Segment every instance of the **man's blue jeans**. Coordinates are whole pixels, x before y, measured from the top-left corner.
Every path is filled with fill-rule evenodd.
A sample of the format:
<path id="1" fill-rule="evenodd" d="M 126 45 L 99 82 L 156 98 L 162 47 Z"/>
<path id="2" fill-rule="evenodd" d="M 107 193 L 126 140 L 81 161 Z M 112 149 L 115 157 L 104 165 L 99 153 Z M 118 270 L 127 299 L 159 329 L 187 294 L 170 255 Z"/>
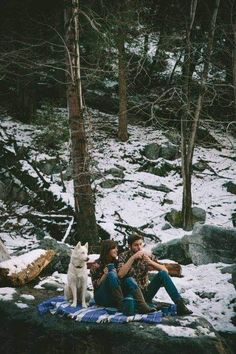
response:
<path id="1" fill-rule="evenodd" d="M 120 281 L 118 277 L 117 272 L 111 271 L 107 274 L 107 276 L 103 283 L 94 291 L 94 297 L 96 304 L 106 307 L 114 306 L 112 295 L 112 288 L 116 288 L 120 285 Z"/>
<path id="2" fill-rule="evenodd" d="M 176 303 L 178 299 L 182 298 L 181 297 L 172 280 L 168 273 L 165 271 L 159 271 L 154 277 L 147 287 L 148 288 L 144 291 L 144 295 L 146 302 L 151 302 L 153 298 L 161 287 L 165 288 L 168 294 L 174 303 Z M 126 277 L 128 278 L 123 278 L 121 281 L 122 288 L 124 292 L 124 295 L 133 294 L 134 292 L 138 287 L 137 283 L 134 278 L 130 277 Z"/>

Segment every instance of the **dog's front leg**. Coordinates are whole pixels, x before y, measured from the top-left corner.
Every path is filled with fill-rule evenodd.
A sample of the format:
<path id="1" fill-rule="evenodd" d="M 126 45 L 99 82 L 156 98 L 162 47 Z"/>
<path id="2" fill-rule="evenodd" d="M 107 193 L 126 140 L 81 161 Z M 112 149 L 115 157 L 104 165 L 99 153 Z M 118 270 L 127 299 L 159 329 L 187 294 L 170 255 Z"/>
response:
<path id="1" fill-rule="evenodd" d="M 78 306 L 77 305 L 77 289 L 76 285 L 75 285 L 71 287 L 72 295 L 72 299 L 73 301 L 71 306 L 74 307 Z"/>
<path id="2" fill-rule="evenodd" d="M 81 291 L 82 295 L 81 297 L 82 307 L 87 308 L 86 299 L 87 283 L 87 282 L 84 278 L 81 283 Z"/>

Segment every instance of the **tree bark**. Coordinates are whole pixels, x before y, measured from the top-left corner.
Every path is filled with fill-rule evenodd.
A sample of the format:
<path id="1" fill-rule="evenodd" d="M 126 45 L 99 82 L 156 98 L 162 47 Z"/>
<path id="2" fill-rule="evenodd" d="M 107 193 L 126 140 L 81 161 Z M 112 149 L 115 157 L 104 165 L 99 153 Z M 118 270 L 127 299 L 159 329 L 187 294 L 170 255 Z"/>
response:
<path id="1" fill-rule="evenodd" d="M 72 159 L 73 167 L 74 195 L 77 224 L 77 234 L 74 241 L 88 242 L 95 245 L 98 241 L 95 213 L 95 201 L 90 181 L 89 164 L 89 158 L 86 134 L 83 114 L 81 81 L 80 74 L 79 37 L 79 21 L 78 23 L 79 4 L 78 0 L 72 0 L 68 7 L 68 0 L 65 0 L 65 31 L 66 53 L 67 88 L 67 98 L 69 114 L 69 126 L 71 138 Z"/>
<path id="2" fill-rule="evenodd" d="M 208 76 L 209 70 L 210 61 L 212 52 L 216 21 L 220 0 L 215 0 L 215 5 L 214 7 L 208 35 L 208 41 L 206 51 L 204 54 L 204 65 L 202 74 L 201 79 L 200 88 L 200 92 L 198 97 L 194 115 L 191 119 L 192 120 L 191 129 L 189 134 L 189 138 L 186 138 L 186 131 L 184 131 L 184 127 L 186 130 L 186 122 L 181 121 L 182 133 L 182 162 L 183 184 L 183 200 L 182 204 L 183 222 L 183 227 L 186 231 L 192 229 L 193 224 L 192 215 L 192 203 L 191 188 L 192 166 L 192 162 L 195 144 L 196 135 L 203 103 L 203 99 L 207 89 L 206 85 Z M 190 39 L 191 31 L 191 26 L 190 28 L 188 40 L 189 41 L 188 48 L 191 48 L 191 43 Z M 192 8 L 196 10 L 197 0 L 194 0 L 192 4 Z M 195 13 L 191 11 L 192 15 L 194 15 L 189 22 L 193 24 Z M 189 96 L 189 82 L 187 88 L 188 90 L 188 103 L 190 99 Z M 183 118 L 186 119 L 186 114 Z M 189 81 L 189 74 L 187 80 Z"/>
<path id="3" fill-rule="evenodd" d="M 232 24 L 234 40 L 233 43 L 233 78 L 234 96 L 234 119 L 236 122 L 236 15 L 234 19 L 234 23 Z"/>
<path id="4" fill-rule="evenodd" d="M 127 141 L 128 139 L 127 122 L 127 95 L 126 74 L 126 70 L 125 49 L 125 42 L 123 33 L 119 29 L 118 34 L 117 45 L 118 51 L 118 55 L 119 77 L 119 119 L 118 138 L 122 141 Z"/>

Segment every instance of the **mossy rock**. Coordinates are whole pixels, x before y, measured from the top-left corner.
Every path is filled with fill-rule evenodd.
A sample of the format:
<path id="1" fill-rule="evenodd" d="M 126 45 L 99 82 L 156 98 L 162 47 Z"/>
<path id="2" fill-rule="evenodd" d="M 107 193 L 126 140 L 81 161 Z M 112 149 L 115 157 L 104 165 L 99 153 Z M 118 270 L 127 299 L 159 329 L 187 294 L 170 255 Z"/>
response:
<path id="1" fill-rule="evenodd" d="M 119 179 L 108 179 L 106 180 L 101 182 L 100 185 L 101 187 L 106 189 L 107 188 L 113 188 L 117 185 L 121 184 L 123 181 Z"/>
<path id="2" fill-rule="evenodd" d="M 182 228 L 183 226 L 183 218 L 182 211 L 174 210 L 176 209 L 170 209 L 172 210 L 165 215 L 165 220 L 166 220 L 174 227 L 178 228 Z M 202 209 L 197 207 L 193 207 L 192 209 L 193 219 L 193 224 L 197 223 L 195 222 L 200 222 L 204 223 L 206 219 L 206 214 L 205 210 Z"/>
<path id="3" fill-rule="evenodd" d="M 162 176 L 163 177 L 168 175 L 169 173 L 170 172 L 175 169 L 175 168 L 176 167 L 169 163 L 164 160 L 159 161 L 161 162 L 155 163 L 154 163 L 150 161 L 146 161 L 139 169 L 139 171 L 142 171 L 150 173 L 158 176 Z"/>
<path id="4" fill-rule="evenodd" d="M 229 192 L 233 194 L 236 194 L 236 184 L 235 184 L 232 182 L 228 182 L 222 185 L 225 187 L 226 187 L 228 193 Z"/>
<path id="5" fill-rule="evenodd" d="M 159 158 L 160 154 L 161 147 L 157 144 L 156 143 L 152 143 L 147 145 L 146 145 L 142 153 L 146 158 L 151 160 L 155 160 Z"/>
<path id="6" fill-rule="evenodd" d="M 112 168 L 108 170 L 104 173 L 109 174 L 111 174 L 113 177 L 118 178 L 124 178 L 124 172 L 120 169 L 116 168 Z"/>

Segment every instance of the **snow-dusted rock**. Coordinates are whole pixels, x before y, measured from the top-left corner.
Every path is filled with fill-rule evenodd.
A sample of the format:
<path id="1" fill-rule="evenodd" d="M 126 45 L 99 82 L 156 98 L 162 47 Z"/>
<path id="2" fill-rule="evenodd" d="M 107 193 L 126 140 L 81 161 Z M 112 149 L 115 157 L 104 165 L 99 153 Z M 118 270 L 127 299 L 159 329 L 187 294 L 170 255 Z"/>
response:
<path id="1" fill-rule="evenodd" d="M 11 258 L 9 253 L 5 246 L 4 245 L 0 239 L 0 262 L 7 260 Z"/>
<path id="2" fill-rule="evenodd" d="M 236 230 L 233 228 L 228 228 L 220 227 L 212 225 L 207 225 L 195 224 L 192 235 L 185 235 L 182 239 L 182 244 L 188 257 L 191 258 L 193 263 L 197 265 L 220 262 L 231 264 L 236 262 Z"/>

